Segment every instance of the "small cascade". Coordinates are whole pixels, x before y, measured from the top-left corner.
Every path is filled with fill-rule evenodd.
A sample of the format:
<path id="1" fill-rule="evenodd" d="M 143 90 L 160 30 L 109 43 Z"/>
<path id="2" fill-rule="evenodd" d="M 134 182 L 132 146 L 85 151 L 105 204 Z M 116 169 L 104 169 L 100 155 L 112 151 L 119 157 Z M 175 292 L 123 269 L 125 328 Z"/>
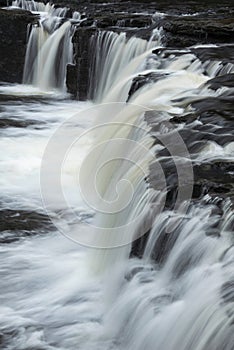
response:
<path id="1" fill-rule="evenodd" d="M 29 49 L 29 54 L 27 51 L 27 58 L 31 59 L 31 56 L 35 58 L 31 66 L 27 60 L 25 61 L 24 78 L 24 83 L 32 83 L 44 90 L 48 90 L 52 88 L 63 88 L 65 83 L 66 65 L 72 60 L 72 48 L 70 38 L 70 23 L 67 21 L 54 32 L 50 35 L 44 32 L 44 28 L 35 28 L 36 34 L 32 29 L 32 40 L 28 41 L 33 45 Z M 35 36 L 38 43 L 39 49 L 35 55 L 34 48 Z"/>
<path id="2" fill-rule="evenodd" d="M 38 24 L 32 26 L 29 35 L 26 54 L 23 78 L 23 83 L 28 84 L 32 84 L 45 91 L 49 90 L 53 88 L 64 89 L 65 87 L 66 65 L 72 61 L 73 50 L 71 40 L 72 30 L 72 26 L 71 22 L 75 23 L 79 23 L 80 17 L 79 13 L 75 12 L 71 21 L 69 21 L 66 17 L 69 8 L 57 8 L 49 3 L 46 4 L 38 2 L 23 0 L 14 0 L 12 6 L 22 8 L 33 12 L 34 13 L 39 13 L 40 17 Z"/>
<path id="3" fill-rule="evenodd" d="M 126 95 L 131 85 L 131 80 L 129 79 L 134 73 L 139 74 L 140 70 L 144 69 L 142 62 L 144 62 L 144 58 L 148 56 L 154 47 L 160 46 L 161 40 L 160 30 L 156 29 L 153 33 L 151 39 L 148 41 L 135 37 L 127 38 L 127 34 L 123 32 L 119 34 L 111 31 L 100 31 L 94 35 L 91 41 L 91 48 L 92 52 L 95 52 L 91 66 L 91 80 L 89 92 L 90 97 L 99 102 L 107 99 L 109 93 L 115 85 L 120 93 L 121 90 L 121 97 L 120 95 L 114 99 L 112 95 L 111 102 L 126 101 L 127 96 Z M 119 82 L 121 86 L 117 86 Z M 125 80 L 123 85 L 123 79 Z"/>
<path id="4" fill-rule="evenodd" d="M 49 3 L 46 4 L 46 5 L 42 2 L 38 2 L 33 0 L 29 1 L 30 0 L 16 0 L 12 1 L 12 7 L 22 8 L 22 9 L 33 12 L 45 12 L 51 7 Z"/>

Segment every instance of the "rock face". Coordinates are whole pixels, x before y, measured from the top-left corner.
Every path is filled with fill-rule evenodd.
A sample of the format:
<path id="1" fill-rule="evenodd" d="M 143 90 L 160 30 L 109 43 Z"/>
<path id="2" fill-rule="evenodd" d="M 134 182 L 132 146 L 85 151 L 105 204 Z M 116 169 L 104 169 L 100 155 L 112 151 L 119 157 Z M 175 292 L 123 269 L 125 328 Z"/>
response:
<path id="1" fill-rule="evenodd" d="M 20 83 L 22 81 L 24 62 L 26 49 L 27 31 L 27 25 L 36 21 L 36 17 L 27 11 L 19 10 L 8 10 L 0 9 L 0 81 L 5 82 L 16 82 Z"/>
<path id="2" fill-rule="evenodd" d="M 91 61 L 91 57 L 92 53 L 90 49 L 90 44 L 91 36 L 94 35 L 97 29 L 94 27 L 79 27 L 76 31 L 73 37 L 73 45 L 75 65 L 68 65 L 67 70 L 67 77 L 66 81 L 69 94 L 70 93 L 79 100 L 85 100 L 89 97 L 88 90 L 89 92 L 90 71 Z"/>

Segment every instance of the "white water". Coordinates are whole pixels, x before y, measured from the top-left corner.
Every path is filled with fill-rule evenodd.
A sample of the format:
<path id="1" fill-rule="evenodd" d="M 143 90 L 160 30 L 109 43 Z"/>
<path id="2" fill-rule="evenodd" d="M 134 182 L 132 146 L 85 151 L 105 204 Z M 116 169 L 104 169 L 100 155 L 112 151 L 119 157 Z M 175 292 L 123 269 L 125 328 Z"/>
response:
<path id="1" fill-rule="evenodd" d="M 67 8 L 56 8 L 48 2 L 47 4 L 32 1 L 20 0 L 14 0 L 11 6 L 19 7 L 40 15 L 39 23 L 31 26 L 27 46 L 23 78 L 23 83 L 28 84 L 32 84 L 38 87 L 43 91 L 47 91 L 54 88 L 65 90 L 66 65 L 73 62 L 73 50 L 71 41 L 72 29 L 71 20 L 69 21 L 66 17 L 68 10 Z M 80 17 L 77 11 L 73 16 L 72 22 L 79 23 Z"/>
<path id="2" fill-rule="evenodd" d="M 156 350 L 229 350 L 233 350 L 232 299 L 224 298 L 223 285 L 233 281 L 233 239 L 231 235 L 233 216 L 230 203 L 226 202 L 222 213 L 212 214 L 215 206 L 207 195 L 199 204 L 191 205 L 183 219 L 178 212 L 166 210 L 156 216 L 142 259 L 128 259 L 130 245 L 118 249 L 89 251 L 70 241 L 55 231 L 36 229 L 37 235 L 8 244 L 1 244 L 1 311 L 0 327 L 5 348 L 9 350 L 31 349 L 36 348 L 45 349 Z M 103 198 L 112 203 L 109 209 L 114 210 L 126 201 L 127 187 L 116 187 L 124 177 L 133 185 L 133 199 L 127 209 L 113 216 L 99 212 L 93 221 L 95 225 L 110 229 L 108 235 L 103 235 L 93 244 L 106 246 L 122 245 L 140 230 L 146 216 L 130 228 L 125 226 L 129 219 L 137 217 L 144 209 L 149 215 L 152 201 L 156 197 L 156 205 L 161 198 L 148 187 L 145 180 L 152 157 L 148 150 L 158 153 L 164 146 L 155 145 L 144 120 L 144 110 L 151 108 L 157 112 L 156 126 L 174 116 L 185 116 L 190 110 L 188 102 L 216 94 L 203 85 L 208 79 L 201 64 L 194 55 L 186 54 L 166 59 L 158 57 L 158 63 L 151 64 L 151 58 L 146 54 L 147 44 L 133 38 L 131 46 L 140 47 L 138 52 L 122 63 L 118 74 L 112 73 L 112 59 L 101 73 L 108 87 L 108 96 L 98 95 L 104 102 L 112 96 L 123 102 L 122 87 L 133 78 L 140 64 L 139 72 L 145 72 L 146 68 L 155 73 L 162 73 L 160 80 L 137 90 L 130 100 L 134 105 L 106 105 L 98 111 L 96 121 L 88 112 L 74 124 L 68 124 L 68 136 L 78 135 L 92 126 L 110 122 L 119 124 L 108 124 L 101 132 L 97 131 L 95 140 L 87 137 L 81 147 L 76 147 L 65 171 L 63 187 L 72 204 L 87 219 L 91 211 L 77 194 L 74 177 L 87 152 L 93 147 L 96 152 L 88 161 L 85 173 L 87 184 L 92 190 L 95 167 L 104 164 L 112 157 L 118 160 L 109 166 L 104 167 L 96 185 Z M 40 197 L 39 175 L 41 160 L 47 141 L 61 123 L 88 105 L 64 100 L 62 96 L 51 93 L 43 94 L 36 89 L 29 91 L 27 86 L 0 87 L 2 94 L 33 98 L 7 103 L 0 117 L 21 121 L 34 120 L 29 126 L 21 128 L 11 127 L 1 130 L 2 137 L 0 143 L 3 156 L 0 170 L 5 175 L 0 184 L 2 209 L 15 209 L 15 216 L 20 208 L 29 211 L 44 212 Z M 159 259 L 166 226 L 176 218 L 182 219 L 171 235 L 170 251 L 163 261 Z M 66 225 L 72 227 L 66 208 L 58 207 L 56 193 L 50 193 L 55 206 L 54 214 L 59 222 L 65 213 Z M 112 46 L 112 53 L 119 57 L 119 39 L 111 34 L 106 40 Z M 210 235 L 221 214 L 222 219 L 219 226 L 220 238 Z M 166 128 L 154 131 L 154 136 L 162 133 L 170 135 L 171 130 Z M 212 146 L 208 144 L 198 157 L 210 157 L 206 149 Z M 222 148 L 231 157 L 232 143 Z M 118 189 L 118 201 L 113 201 L 114 188 Z M 81 223 L 75 227 L 82 232 L 86 223 Z M 14 235 L 20 235 L 20 230 L 16 228 Z M 96 148 L 100 143 L 104 143 L 104 147 Z M 130 158 L 131 162 L 126 162 L 122 159 Z M 115 227 L 120 237 L 115 235 Z M 132 145 L 130 139 L 138 144 Z M 136 66 L 130 64 L 137 61 Z M 147 149 L 142 151 L 141 145 Z"/>
<path id="3" fill-rule="evenodd" d="M 112 32 L 98 32 L 93 38 L 91 44 L 92 49 L 97 53 L 94 55 L 91 70 L 92 82 L 90 86 L 90 96 L 100 103 L 103 100 L 113 87 L 124 79 L 128 78 L 133 74 L 142 70 L 143 58 L 149 54 L 151 49 L 160 45 L 160 31 L 156 30 L 149 41 L 133 37 L 128 40 L 125 32 L 119 34 Z M 116 102 L 125 101 L 127 96 L 125 96 L 131 85 L 128 81 L 128 83 L 123 94 L 122 100 L 117 100 Z M 119 55 L 116 55 L 116 51 L 118 51 Z M 110 101 L 114 102 L 115 100 Z"/>

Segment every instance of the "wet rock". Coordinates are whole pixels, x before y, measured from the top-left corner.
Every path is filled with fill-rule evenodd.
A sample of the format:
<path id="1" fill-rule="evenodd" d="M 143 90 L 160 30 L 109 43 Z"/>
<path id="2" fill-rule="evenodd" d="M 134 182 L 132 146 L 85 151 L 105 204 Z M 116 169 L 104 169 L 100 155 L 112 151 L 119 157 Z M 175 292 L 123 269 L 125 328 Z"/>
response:
<path id="1" fill-rule="evenodd" d="M 23 120 L 12 118 L 11 119 L 7 118 L 0 118 L 0 129 L 5 129 L 10 127 L 19 128 L 26 128 L 30 126 L 41 125 L 45 124 L 44 122 L 40 122 L 36 120 Z"/>
<path id="2" fill-rule="evenodd" d="M 234 45 L 222 45 L 210 47 L 209 48 L 205 47 L 192 48 L 190 49 L 192 53 L 193 53 L 203 62 L 210 60 L 213 61 L 221 61 L 224 63 L 230 63 L 228 62 L 234 63 Z"/>
<path id="3" fill-rule="evenodd" d="M 226 74 L 219 76 L 218 76 L 214 78 L 209 80 L 206 85 L 208 85 L 211 89 L 216 90 L 220 88 L 220 86 L 231 87 L 233 88 L 234 86 L 234 73 L 230 74 Z"/>
<path id="4" fill-rule="evenodd" d="M 73 97 L 77 98 L 78 96 L 78 69 L 77 65 L 73 64 L 69 64 L 67 65 L 66 82 L 67 90 Z"/>
<path id="5" fill-rule="evenodd" d="M 44 232 L 48 232 L 48 229 L 52 230 L 54 228 L 48 216 L 44 214 L 35 212 L 31 212 L 23 210 L 2 209 L 0 212 L 0 243 L 10 243 L 28 235 L 32 235 L 38 232 L 42 233 Z"/>
<path id="6" fill-rule="evenodd" d="M 9 82 L 20 82 L 22 81 L 25 56 L 26 48 L 27 32 L 27 28 L 28 24 L 33 23 L 37 20 L 36 16 L 27 11 L 21 10 L 8 10 L 0 9 L 0 43 L 1 47 L 0 54 L 0 81 Z"/>
<path id="7" fill-rule="evenodd" d="M 50 219 L 47 215 L 36 212 L 32 212 L 21 210 L 2 209 L 0 212 L 1 219 L 0 226 L 0 231 L 11 230 L 21 230 L 30 231 L 43 227 L 51 225 Z"/>
<path id="8" fill-rule="evenodd" d="M 193 187 L 192 199 L 199 200 L 204 196 L 208 194 L 212 197 L 218 197 L 224 199 L 229 197 L 234 201 L 234 164 L 230 162 L 221 160 L 214 158 L 216 159 L 199 161 L 194 160 L 191 164 L 193 168 L 193 176 L 187 179 L 187 185 L 189 184 Z M 158 161 L 151 164 L 150 168 L 149 181 L 152 187 L 158 190 L 159 175 L 157 172 L 157 164 L 159 163 L 165 176 L 167 188 L 166 206 L 169 210 L 174 206 L 178 191 L 178 169 L 179 163 L 175 164 L 174 160 L 167 149 L 165 148 L 157 154 Z M 207 142 L 211 140 L 223 146 L 233 141 L 233 134 L 225 135 L 225 130 L 223 134 L 217 135 L 211 132 L 203 132 L 200 130 L 194 130 L 187 128 L 179 132 L 185 144 L 190 155 L 191 156 L 198 154 L 207 146 Z"/>
<path id="9" fill-rule="evenodd" d="M 214 0 L 207 0 L 206 2 L 199 0 L 187 0 L 185 3 L 184 0 L 174 0 L 173 2 L 169 0 L 148 1 L 136 0 L 131 1 L 127 0 L 108 0 L 108 2 L 104 2 L 103 0 L 90 1 L 80 0 L 77 3 L 77 0 L 55 0 L 56 6 L 66 6 L 84 12 L 88 15 L 94 14 L 97 15 L 98 13 L 103 14 L 107 13 L 111 14 L 124 13 L 128 14 L 135 13 L 140 13 L 144 14 L 146 13 L 155 14 L 155 12 L 165 12 L 170 15 L 193 14 L 198 14 L 206 18 L 207 16 L 211 17 L 215 15 L 220 16 L 222 19 L 224 13 L 227 13 L 227 6 L 229 11 L 229 15 L 232 15 L 233 11 L 229 0 L 223 0 L 222 4 L 218 3 Z"/>
<path id="10" fill-rule="evenodd" d="M 91 50 L 90 44 L 92 35 L 94 35 L 97 30 L 95 27 L 79 27 L 76 31 L 72 39 L 73 45 L 75 65 L 68 65 L 67 75 L 66 80 L 68 91 L 74 95 L 78 100 L 86 100 L 89 96 L 89 84 L 90 80 L 92 55 L 94 54 Z"/>
<path id="11" fill-rule="evenodd" d="M 82 27 L 87 26 L 94 25 L 98 28 L 101 29 L 105 29 L 107 30 L 111 28 L 114 30 L 115 27 L 120 28 L 141 28 L 150 27 L 152 24 L 152 16 L 150 15 L 144 14 L 146 15 L 138 14 L 124 13 L 120 13 L 116 12 L 118 13 L 108 13 L 104 14 L 96 13 L 93 15 L 88 17 L 87 20 L 83 21 L 81 24 Z"/>
<path id="12" fill-rule="evenodd" d="M 204 98 L 193 102 L 192 105 L 194 112 L 180 116 L 175 116 L 170 119 L 170 123 L 175 125 L 183 123 L 183 128 L 178 131 L 184 142 L 189 153 L 192 158 L 193 178 L 187 180 L 193 188 L 192 200 L 199 201 L 207 194 L 212 198 L 218 198 L 222 201 L 228 198 L 234 201 L 234 164 L 227 159 L 222 161 L 222 157 L 215 156 L 205 157 L 205 149 L 209 144 L 224 147 L 234 141 L 233 132 L 233 116 L 234 110 L 232 90 L 224 92 L 221 96 Z M 166 146 L 157 153 L 157 158 L 166 179 L 167 191 L 166 204 L 166 208 L 171 209 L 174 205 L 177 197 L 178 189 L 178 172 L 172 156 Z M 155 135 L 155 143 L 161 143 L 156 137 L 160 131 L 161 124 L 158 120 L 161 113 L 156 111 L 157 115 L 153 114 L 150 116 L 146 115 L 146 120 L 151 128 L 152 135 Z M 219 88 L 232 82 L 232 75 L 224 75 L 211 80 L 207 83 L 210 87 L 213 83 Z M 158 190 L 158 184 L 157 163 L 153 163 L 150 167 L 149 181 L 152 187 Z M 203 156 L 199 157 L 202 151 Z"/>
<path id="13" fill-rule="evenodd" d="M 207 98 L 203 100 L 197 101 L 192 103 L 192 105 L 199 113 L 203 113 L 205 111 L 218 111 L 221 113 L 225 111 L 232 111 L 234 110 L 233 99 L 233 92 L 231 91 L 227 93 L 225 93 L 219 97 L 218 98 L 214 97 Z M 230 117 L 233 121 L 233 117 L 230 116 Z"/>
<path id="14" fill-rule="evenodd" d="M 226 18 L 222 19 L 218 18 L 210 18 L 190 17 L 191 16 L 180 18 L 168 17 L 165 19 L 161 20 L 159 24 L 163 27 L 165 35 L 165 40 L 168 46 L 177 47 L 186 47 L 198 44 L 199 43 L 233 43 L 234 27 L 234 18 Z"/>
<path id="15" fill-rule="evenodd" d="M 144 86 L 144 85 L 152 83 L 155 83 L 162 78 L 166 76 L 166 74 L 152 73 L 148 73 L 150 74 L 143 75 L 139 75 L 133 79 L 131 87 L 128 94 L 128 102 L 132 96 L 136 91 Z"/>
<path id="16" fill-rule="evenodd" d="M 224 283 L 221 290 L 221 293 L 224 303 L 233 303 L 234 301 L 234 280 L 230 280 L 230 281 Z"/>
<path id="17" fill-rule="evenodd" d="M 6 105 L 10 103 L 12 104 L 16 104 L 20 102 L 25 103 L 35 103 L 39 102 L 42 104 L 47 104 L 48 102 L 53 100 L 53 97 L 48 96 L 36 95 L 13 95 L 3 93 L 1 94 L 0 95 L 0 102 L 3 107 L 6 103 Z"/>
<path id="18" fill-rule="evenodd" d="M 130 255 L 133 257 L 137 257 L 142 258 L 144 251 L 144 249 L 148 240 L 148 239 L 150 232 L 149 230 L 148 232 L 134 241 L 132 243 L 131 247 L 131 251 Z"/>

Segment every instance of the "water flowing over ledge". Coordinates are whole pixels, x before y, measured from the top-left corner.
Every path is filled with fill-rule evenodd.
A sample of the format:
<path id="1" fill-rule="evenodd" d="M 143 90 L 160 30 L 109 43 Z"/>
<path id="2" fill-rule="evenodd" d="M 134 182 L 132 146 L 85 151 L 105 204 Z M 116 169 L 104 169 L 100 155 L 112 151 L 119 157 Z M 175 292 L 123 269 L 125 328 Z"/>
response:
<path id="1" fill-rule="evenodd" d="M 46 350 L 66 349 L 165 350 L 233 350 L 233 230 L 234 226 L 233 203 L 233 78 L 232 45 L 216 44 L 182 48 L 164 46 L 162 29 L 150 30 L 150 35 L 144 38 L 111 28 L 82 27 L 78 11 L 66 17 L 68 10 L 33 2 L 20 1 L 15 4 L 42 14 L 36 27 L 32 27 L 29 35 L 25 74 L 35 86 L 27 85 L 0 86 L 1 98 L 5 106 L 0 119 L 2 136 L 0 143 L 4 159 L 0 165 L 5 179 L 0 182 L 3 225 L 1 236 L 1 318 L 2 346 L 8 349 L 29 349 L 38 348 Z M 72 34 L 76 62 L 73 69 L 85 67 L 83 96 L 93 98 L 92 102 L 73 101 L 61 92 L 64 88 L 64 67 L 71 61 L 70 48 Z M 76 242 L 97 248 L 88 250 L 58 234 L 58 230 Z M 81 77 L 74 76 L 77 85 L 82 82 Z M 157 14 L 156 18 L 164 18 L 165 14 Z M 48 222 L 45 206 L 52 222 Z M 44 208 L 41 201 L 40 189 L 44 200 Z M 70 29 L 77 25 L 76 33 Z M 36 73 L 39 64 L 41 75 Z M 121 29 L 124 22 L 117 22 Z"/>
<path id="2" fill-rule="evenodd" d="M 71 38 L 72 33 L 70 21 L 65 17 L 68 11 L 66 8 L 55 8 L 53 5 L 41 3 L 17 0 L 12 3 L 12 7 L 17 7 L 34 12 L 40 16 L 38 24 L 34 24 L 29 30 L 29 34 L 26 53 L 23 77 L 23 83 L 28 84 L 32 84 L 46 91 L 55 88 L 65 89 L 65 85 L 66 67 L 68 63 L 72 63 L 72 59 L 73 52 Z M 73 16 L 77 18 L 75 22 L 79 23 L 79 18 L 76 12 Z"/>

